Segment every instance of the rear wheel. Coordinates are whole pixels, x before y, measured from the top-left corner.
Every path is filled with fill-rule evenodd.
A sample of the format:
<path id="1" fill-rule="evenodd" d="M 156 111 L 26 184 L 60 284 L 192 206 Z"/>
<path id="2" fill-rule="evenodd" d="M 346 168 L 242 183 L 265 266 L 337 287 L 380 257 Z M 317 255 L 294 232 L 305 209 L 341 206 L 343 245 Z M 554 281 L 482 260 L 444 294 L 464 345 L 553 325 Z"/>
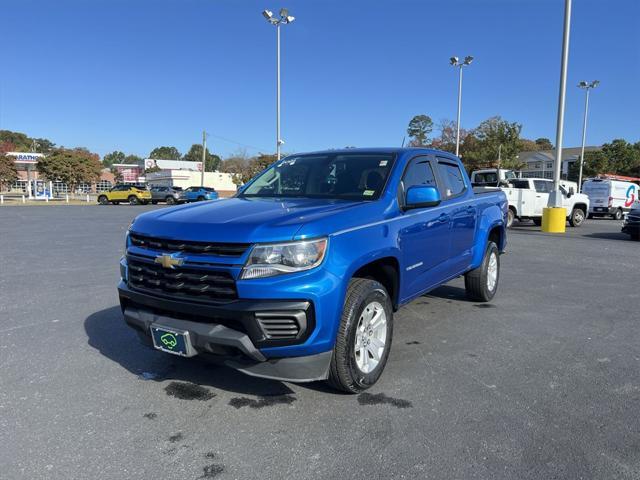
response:
<path id="1" fill-rule="evenodd" d="M 98 197 L 98 203 L 102 205 L 107 205 L 109 204 L 109 200 L 108 199 L 105 195 L 102 195 Z"/>
<path id="2" fill-rule="evenodd" d="M 130 205 L 136 205 L 140 203 L 138 198 L 134 195 L 132 195 L 128 197 L 128 201 Z"/>
<path id="3" fill-rule="evenodd" d="M 487 245 L 481 266 L 465 274 L 465 286 L 467 295 L 471 300 L 483 302 L 489 302 L 494 296 L 498 287 L 500 268 L 500 260 L 498 247 L 495 243 L 490 241 Z"/>
<path id="4" fill-rule="evenodd" d="M 384 286 L 374 280 L 357 278 L 351 280 L 347 292 L 340 324 L 330 366 L 328 382 L 332 387 L 349 393 L 358 393 L 372 386 L 380 377 L 386 364 L 391 347 L 393 328 L 393 310 L 390 298 Z"/>
<path id="5" fill-rule="evenodd" d="M 613 215 L 612 218 L 618 221 L 622 220 L 623 216 L 623 211 L 619 207 Z"/>
<path id="6" fill-rule="evenodd" d="M 205 197 L 203 196 L 199 196 L 198 198 L 197 196 L 197 201 L 204 201 L 205 199 Z"/>
<path id="7" fill-rule="evenodd" d="M 168 205 L 172 205 L 175 204 L 175 198 L 172 196 L 167 196 L 165 200 Z"/>
<path id="8" fill-rule="evenodd" d="M 580 227 L 584 222 L 586 217 L 585 213 L 582 209 L 578 208 L 574 208 L 569 217 L 569 224 L 573 227 Z"/>
<path id="9" fill-rule="evenodd" d="M 511 228 L 513 223 L 515 219 L 515 213 L 513 209 L 509 208 L 507 214 L 507 228 Z"/>

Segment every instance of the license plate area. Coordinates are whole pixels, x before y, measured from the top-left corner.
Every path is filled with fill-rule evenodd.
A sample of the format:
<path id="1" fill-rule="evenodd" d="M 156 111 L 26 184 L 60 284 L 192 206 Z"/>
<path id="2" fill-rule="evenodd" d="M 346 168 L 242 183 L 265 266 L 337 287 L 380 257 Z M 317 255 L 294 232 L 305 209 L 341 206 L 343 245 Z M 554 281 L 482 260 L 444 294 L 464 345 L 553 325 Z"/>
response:
<path id="1" fill-rule="evenodd" d="M 159 325 L 152 324 L 150 328 L 153 344 L 155 348 L 164 352 L 185 357 L 191 357 L 197 354 L 192 345 L 189 332 Z"/>

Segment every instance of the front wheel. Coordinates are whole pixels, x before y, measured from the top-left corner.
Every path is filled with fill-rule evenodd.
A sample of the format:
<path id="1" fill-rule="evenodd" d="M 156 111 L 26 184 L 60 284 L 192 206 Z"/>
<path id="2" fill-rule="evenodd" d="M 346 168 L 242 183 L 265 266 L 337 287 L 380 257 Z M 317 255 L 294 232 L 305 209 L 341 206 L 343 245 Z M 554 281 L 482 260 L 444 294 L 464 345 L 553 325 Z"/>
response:
<path id="1" fill-rule="evenodd" d="M 333 388 L 350 393 L 357 393 L 367 389 L 377 382 L 383 371 L 389 355 L 392 340 L 393 326 L 393 308 L 387 291 L 379 282 L 370 279 L 356 278 L 349 283 L 331 363 L 328 382 Z"/>
<path id="2" fill-rule="evenodd" d="M 132 195 L 128 197 L 128 201 L 130 205 L 135 205 L 139 204 L 139 199 L 134 195 Z"/>
<path id="3" fill-rule="evenodd" d="M 167 196 L 165 200 L 166 202 L 166 204 L 171 205 L 175 204 L 175 198 L 172 196 Z"/>
<path id="4" fill-rule="evenodd" d="M 205 197 L 203 196 L 199 196 L 198 198 L 197 196 L 197 201 L 204 201 L 205 199 Z"/>
<path id="5" fill-rule="evenodd" d="M 619 207 L 613 215 L 612 218 L 618 221 L 622 220 L 623 216 L 623 212 Z"/>
<path id="6" fill-rule="evenodd" d="M 584 211 L 579 208 L 575 208 L 571 213 L 570 217 L 569 218 L 569 224 L 573 227 L 579 227 L 584 223 L 586 216 L 584 212 Z"/>
<path id="7" fill-rule="evenodd" d="M 481 265 L 477 268 L 466 273 L 465 276 L 465 287 L 467 295 L 472 301 L 487 302 L 494 297 L 498 287 L 500 268 L 500 259 L 498 247 L 495 243 L 490 241 L 487 245 Z"/>
<path id="8" fill-rule="evenodd" d="M 98 203 L 102 205 L 107 205 L 109 204 L 109 200 L 108 199 L 105 195 L 102 195 L 98 197 Z"/>

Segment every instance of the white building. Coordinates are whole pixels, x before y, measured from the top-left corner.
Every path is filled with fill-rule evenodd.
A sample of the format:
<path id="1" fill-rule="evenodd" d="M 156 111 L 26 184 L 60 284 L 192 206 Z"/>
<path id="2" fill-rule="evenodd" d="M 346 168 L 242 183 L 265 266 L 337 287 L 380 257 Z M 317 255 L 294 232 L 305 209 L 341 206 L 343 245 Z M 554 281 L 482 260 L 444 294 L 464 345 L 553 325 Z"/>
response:
<path id="1" fill-rule="evenodd" d="M 544 178 L 553 179 L 553 173 L 555 157 L 555 150 L 545 150 L 541 151 L 529 151 L 521 152 L 518 156 L 518 160 L 522 162 L 527 166 L 521 170 L 523 178 Z M 561 175 L 565 180 L 569 174 L 569 170 L 572 164 L 579 161 L 581 149 L 580 147 L 562 148 L 562 162 Z M 602 147 L 592 146 L 586 146 L 584 152 L 600 150 Z"/>

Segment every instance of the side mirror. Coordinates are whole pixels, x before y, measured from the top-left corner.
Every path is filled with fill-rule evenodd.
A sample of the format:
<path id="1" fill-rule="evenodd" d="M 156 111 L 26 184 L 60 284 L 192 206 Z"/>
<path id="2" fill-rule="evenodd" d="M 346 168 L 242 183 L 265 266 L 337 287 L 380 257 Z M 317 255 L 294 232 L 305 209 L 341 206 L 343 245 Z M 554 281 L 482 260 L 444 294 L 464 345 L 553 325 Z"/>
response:
<path id="1" fill-rule="evenodd" d="M 573 187 L 570 187 L 568 191 L 567 198 L 569 198 L 575 194 L 575 191 Z"/>
<path id="2" fill-rule="evenodd" d="M 430 186 L 412 186 L 406 191 L 404 210 L 436 206 L 441 203 L 441 199 L 439 191 L 436 187 Z"/>

